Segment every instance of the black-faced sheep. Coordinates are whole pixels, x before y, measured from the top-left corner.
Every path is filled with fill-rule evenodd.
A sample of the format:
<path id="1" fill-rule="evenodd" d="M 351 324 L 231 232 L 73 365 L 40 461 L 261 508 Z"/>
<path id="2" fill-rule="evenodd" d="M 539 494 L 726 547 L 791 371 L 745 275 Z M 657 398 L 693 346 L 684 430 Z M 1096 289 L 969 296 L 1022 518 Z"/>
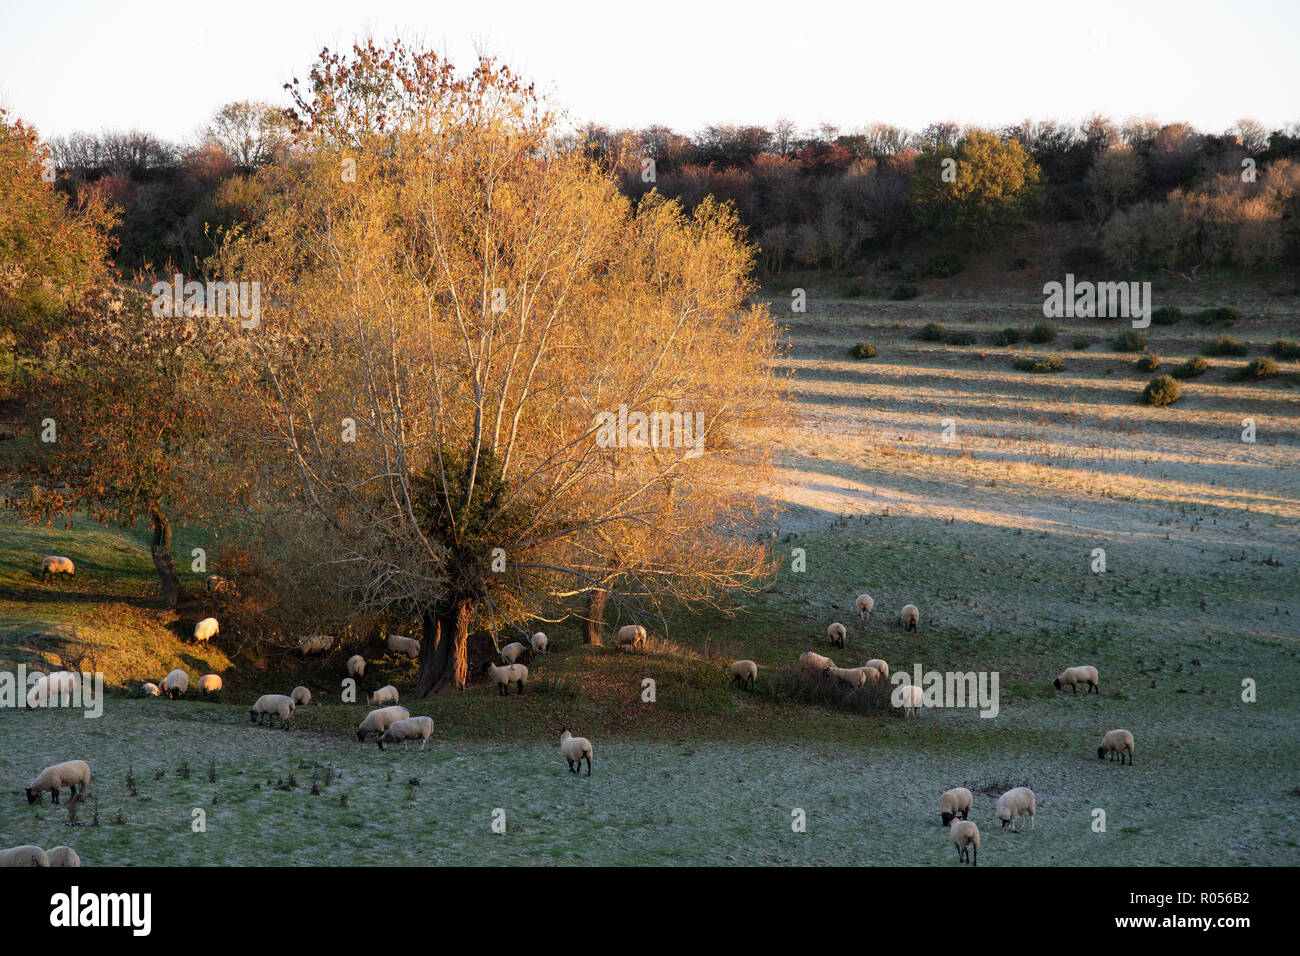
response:
<path id="1" fill-rule="evenodd" d="M 386 743 L 402 742 L 404 752 L 407 748 L 407 742 L 417 740 L 421 742 L 420 750 L 425 751 L 433 729 L 433 719 L 427 716 L 417 716 L 394 721 L 381 734 L 378 741 L 379 750 L 383 750 Z"/>
<path id="2" fill-rule="evenodd" d="M 90 781 L 91 771 L 89 764 L 81 760 L 72 760 L 50 766 L 41 772 L 26 790 L 26 797 L 29 804 L 37 802 L 46 790 L 52 794 L 52 802 L 58 805 L 60 788 L 69 787 L 70 795 L 83 796 Z"/>
<path id="3" fill-rule="evenodd" d="M 358 742 L 364 742 L 369 733 L 381 734 L 397 721 L 405 719 L 411 716 L 407 708 L 400 706 L 390 706 L 370 711 L 358 726 L 357 732 Z"/>
<path id="4" fill-rule="evenodd" d="M 919 610 L 915 605 L 909 604 L 901 608 L 900 617 L 901 623 L 905 630 L 911 632 L 915 632 L 919 630 Z"/>
<path id="5" fill-rule="evenodd" d="M 969 789 L 962 787 L 956 787 L 944 792 L 939 799 L 939 808 L 943 825 L 948 826 L 956 816 L 960 815 L 962 820 L 966 820 L 973 804 L 973 795 Z"/>
<path id="6" fill-rule="evenodd" d="M 187 692 L 189 685 L 188 675 L 184 670 L 177 668 L 168 673 L 161 685 L 163 695 L 175 700 Z"/>
<path id="7" fill-rule="evenodd" d="M 865 620 L 869 623 L 871 613 L 874 607 L 874 600 L 869 594 L 862 594 L 857 597 L 855 604 L 861 620 Z"/>
<path id="8" fill-rule="evenodd" d="M 1019 818 L 1019 825 L 1022 826 L 1024 818 L 1027 814 L 1033 830 L 1036 805 L 1033 791 L 1025 787 L 1017 787 L 1001 795 L 998 799 L 996 806 L 996 814 L 1001 821 L 1003 830 L 1010 828 L 1015 832 L 1019 832 L 1018 828 L 1012 828 L 1013 821 Z"/>
<path id="9" fill-rule="evenodd" d="M 267 694 L 258 698 L 250 712 L 250 722 L 254 722 L 260 725 L 271 722 L 277 717 L 281 719 L 281 729 L 288 729 L 291 720 L 294 715 L 296 706 L 292 698 L 285 695 Z"/>
<path id="10" fill-rule="evenodd" d="M 617 634 L 617 643 L 621 646 L 626 645 L 630 645 L 634 648 L 640 646 L 644 646 L 647 638 L 647 633 L 644 627 L 640 625 L 631 624 L 621 627 Z"/>
<path id="11" fill-rule="evenodd" d="M 206 695 L 214 694 L 221 691 L 223 687 L 223 682 L 221 677 L 215 674 L 208 674 L 200 678 L 197 685 L 198 691 Z"/>
<path id="12" fill-rule="evenodd" d="M 205 644 L 213 637 L 219 633 L 219 625 L 217 619 L 212 617 L 208 617 L 200 621 L 196 624 L 194 629 L 193 638 L 196 643 Z"/>
<path id="13" fill-rule="evenodd" d="M 593 749 L 589 740 L 582 737 L 574 737 L 566 727 L 562 729 L 560 740 L 561 752 L 571 772 L 577 774 L 584 758 L 587 765 L 587 776 L 591 777 L 591 762 L 593 754 Z"/>
<path id="14" fill-rule="evenodd" d="M 498 685 L 499 696 L 509 696 L 509 685 L 516 684 L 519 695 L 524 693 L 524 683 L 528 676 L 528 668 L 522 664 L 511 664 L 504 666 L 499 666 L 489 661 L 484 668 L 490 681 Z"/>
<path id="15" fill-rule="evenodd" d="M 758 667 L 754 660 L 742 659 L 733 662 L 729 667 L 729 671 L 734 681 L 752 691 L 755 683 Z"/>
<path id="16" fill-rule="evenodd" d="M 75 565 L 68 557 L 56 555 L 49 555 L 42 560 L 42 582 L 51 576 L 63 573 L 67 574 L 71 577 L 75 577 Z"/>
<path id="17" fill-rule="evenodd" d="M 949 840 L 957 849 L 959 856 L 959 862 L 969 862 L 977 866 L 978 849 L 980 844 L 980 834 L 977 826 L 973 821 L 961 820 L 952 823 L 950 833 Z"/>
<path id="18" fill-rule="evenodd" d="M 831 645 L 844 649 L 847 635 L 846 627 L 842 623 L 834 622 L 829 625 L 827 629 Z"/>
<path id="19" fill-rule="evenodd" d="M 1054 680 L 1053 685 L 1058 691 L 1066 685 L 1071 686 L 1073 692 L 1077 694 L 1077 685 L 1081 683 L 1089 686 L 1086 693 L 1095 692 L 1099 693 L 1099 677 L 1097 668 L 1090 666 L 1076 666 L 1065 669 L 1058 678 Z"/>
<path id="20" fill-rule="evenodd" d="M 1128 765 L 1132 764 L 1134 745 L 1134 738 L 1130 731 L 1123 729 L 1118 729 L 1106 732 L 1098 749 L 1098 758 L 1103 760 L 1109 752 L 1112 762 L 1118 752 L 1121 764 L 1124 764 L 1124 754 L 1128 754 Z"/>

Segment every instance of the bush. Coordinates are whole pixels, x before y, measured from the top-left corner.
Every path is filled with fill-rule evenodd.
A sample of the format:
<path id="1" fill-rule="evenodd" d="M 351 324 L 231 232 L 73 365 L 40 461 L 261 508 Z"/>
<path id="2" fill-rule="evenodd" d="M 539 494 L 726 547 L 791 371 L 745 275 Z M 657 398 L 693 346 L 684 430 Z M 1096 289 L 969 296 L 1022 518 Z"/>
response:
<path id="1" fill-rule="evenodd" d="M 943 341 L 947 335 L 946 329 L 943 325 L 936 323 L 927 323 L 920 331 L 918 335 L 921 340 L 928 341 Z"/>
<path id="2" fill-rule="evenodd" d="M 1228 306 L 1222 306 L 1203 310 L 1197 317 L 1198 323 L 1207 325 L 1217 321 L 1234 322 L 1239 319 L 1241 314 L 1238 309 Z"/>
<path id="3" fill-rule="evenodd" d="M 879 268 L 885 271 L 899 271 L 903 264 L 901 259 L 898 255 L 892 254 L 881 258 L 878 262 Z"/>
<path id="4" fill-rule="evenodd" d="M 1018 343 L 1021 338 L 1021 331 L 1016 328 L 1005 328 L 994 335 L 992 341 L 994 345 L 1003 347 Z"/>
<path id="5" fill-rule="evenodd" d="M 1011 262 L 1010 268 L 1017 271 L 1027 269 L 1030 265 L 1030 261 L 1028 257 L 1022 256 L 1016 256 Z"/>
<path id="6" fill-rule="evenodd" d="M 1248 352 L 1248 347 L 1243 343 L 1230 336 L 1225 335 L 1220 337 L 1203 349 L 1203 354 L 1211 356 L 1245 356 Z"/>
<path id="7" fill-rule="evenodd" d="M 976 336 L 970 332 L 954 332 L 949 335 L 946 340 L 946 344 L 957 346 L 970 346 L 976 344 Z"/>
<path id="8" fill-rule="evenodd" d="M 1142 394 L 1142 398 L 1145 404 L 1158 407 L 1170 405 L 1181 396 L 1181 387 L 1175 379 L 1169 375 L 1165 374 L 1152 379 L 1145 388 Z"/>
<path id="9" fill-rule="evenodd" d="M 1277 358 L 1285 360 L 1300 360 L 1300 343 L 1292 340 L 1278 339 L 1269 346 L 1269 353 Z"/>
<path id="10" fill-rule="evenodd" d="M 1279 374 L 1280 368 L 1274 360 L 1265 356 L 1260 356 L 1253 359 L 1242 368 L 1233 372 L 1230 377 L 1236 381 L 1267 378 Z"/>
<path id="11" fill-rule="evenodd" d="M 1171 325 L 1175 324 L 1181 320 L 1182 316 L 1181 310 L 1177 307 L 1171 306 L 1164 306 L 1153 311 L 1151 318 L 1153 323 L 1159 325 Z"/>
<path id="12" fill-rule="evenodd" d="M 1039 373 L 1047 373 L 1063 371 L 1066 367 L 1063 358 L 1057 355 L 1051 355 L 1046 358 L 1038 359 L 1027 357 L 1017 357 L 1013 363 L 1013 368 L 1020 371 Z"/>
<path id="13" fill-rule="evenodd" d="M 1154 371 L 1160 366 L 1161 362 L 1160 357 L 1154 354 L 1145 354 L 1138 359 L 1135 364 L 1138 370 L 1144 372 L 1150 372 Z"/>
<path id="14" fill-rule="evenodd" d="M 779 701 L 808 704 L 861 713 L 887 714 L 900 712 L 892 710 L 890 700 L 893 684 L 884 678 L 853 691 L 836 679 L 826 675 L 813 675 L 797 667 L 782 667 L 772 678 L 769 685 L 772 697 Z"/>
<path id="15" fill-rule="evenodd" d="M 895 286 L 891 293 L 891 298 L 895 300 L 905 300 L 915 298 L 918 293 L 916 286 L 910 283 L 904 282 Z"/>
<path id="16" fill-rule="evenodd" d="M 865 294 L 865 289 L 859 282 L 851 282 L 844 287 L 842 295 L 846 298 L 859 298 Z"/>
<path id="17" fill-rule="evenodd" d="M 1057 332 L 1057 328 L 1049 323 L 1040 323 L 1033 326 L 1028 333 L 1027 338 L 1029 342 L 1040 344 L 1049 342 L 1055 339 Z"/>
<path id="18" fill-rule="evenodd" d="M 1080 337 L 1073 340 L 1071 345 L 1072 349 L 1081 351 L 1089 348 L 1091 343 L 1089 339 L 1082 337 Z"/>
<path id="19" fill-rule="evenodd" d="M 1178 379 L 1185 379 L 1197 377 L 1205 373 L 1210 367 L 1204 358 L 1199 356 L 1195 356 L 1172 370 L 1171 374 Z"/>
<path id="20" fill-rule="evenodd" d="M 1133 330 L 1129 330 L 1118 335 L 1114 342 L 1114 350 L 1121 352 L 1145 351 L 1147 344 L 1146 337 Z"/>
<path id="21" fill-rule="evenodd" d="M 925 274 L 930 277 L 943 278 L 950 277 L 959 273 L 963 270 L 963 264 L 958 254 L 947 252 L 942 252 L 936 254 L 929 259 L 925 267 Z"/>
<path id="22" fill-rule="evenodd" d="M 859 342 L 849 351 L 853 358 L 858 359 L 868 359 L 876 356 L 877 350 L 875 346 L 867 342 Z"/>
<path id="23" fill-rule="evenodd" d="M 901 277 L 905 282 L 912 282 L 920 278 L 922 274 L 921 269 L 912 262 L 908 261 L 903 263 L 900 269 Z"/>

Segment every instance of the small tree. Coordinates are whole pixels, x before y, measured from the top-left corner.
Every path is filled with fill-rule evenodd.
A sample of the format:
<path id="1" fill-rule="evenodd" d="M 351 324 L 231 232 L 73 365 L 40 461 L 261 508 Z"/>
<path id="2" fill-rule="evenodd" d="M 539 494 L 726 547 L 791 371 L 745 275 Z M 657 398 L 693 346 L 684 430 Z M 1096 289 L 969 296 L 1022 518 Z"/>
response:
<path id="1" fill-rule="evenodd" d="M 1038 166 L 1016 139 L 1004 140 L 986 130 L 967 132 L 953 147 L 934 140 L 927 141 L 916 159 L 912 179 L 913 207 L 922 226 L 985 236 L 1022 222 L 1041 202 L 1042 176 Z"/>

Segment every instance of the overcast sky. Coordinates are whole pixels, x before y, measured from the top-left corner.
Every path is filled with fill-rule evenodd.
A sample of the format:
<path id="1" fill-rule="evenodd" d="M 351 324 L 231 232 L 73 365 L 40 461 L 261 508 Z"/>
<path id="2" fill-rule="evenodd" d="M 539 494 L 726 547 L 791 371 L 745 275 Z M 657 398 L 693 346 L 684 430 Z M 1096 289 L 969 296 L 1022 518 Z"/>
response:
<path id="1" fill-rule="evenodd" d="M 712 123 L 770 123 L 785 116 L 804 129 L 829 121 L 846 131 L 877 120 L 917 129 L 934 120 L 999 125 L 1028 117 L 1076 120 L 1095 110 L 1117 118 L 1151 114 L 1163 121 L 1187 121 L 1206 131 L 1222 131 L 1240 117 L 1254 117 L 1273 129 L 1300 117 L 1300 0 L 1025 2 L 822 0 L 728 3 L 664 0 L 418 2 L 414 0 L 227 0 L 199 5 L 193 16 L 170 0 L 40 2 L 0 0 L 0 106 L 35 124 L 45 137 L 81 130 L 141 128 L 173 140 L 191 136 L 222 103 L 248 98 L 284 103 L 283 82 L 306 75 L 321 46 L 346 47 L 359 35 L 416 38 L 468 65 L 477 49 L 494 54 L 530 78 L 574 119 L 630 128 L 660 123 L 688 133 Z"/>

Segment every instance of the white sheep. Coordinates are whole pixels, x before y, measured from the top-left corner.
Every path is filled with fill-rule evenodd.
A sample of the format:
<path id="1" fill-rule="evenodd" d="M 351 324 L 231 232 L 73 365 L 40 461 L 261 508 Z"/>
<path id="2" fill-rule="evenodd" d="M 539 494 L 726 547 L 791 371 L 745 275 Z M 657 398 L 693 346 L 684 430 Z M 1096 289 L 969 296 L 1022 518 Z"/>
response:
<path id="1" fill-rule="evenodd" d="M 821 674 L 836 666 L 833 660 L 811 651 L 805 651 L 798 658 L 799 664 L 802 669 L 810 673 Z"/>
<path id="2" fill-rule="evenodd" d="M 858 667 L 845 669 L 850 671 L 862 673 L 865 678 L 864 683 L 874 683 L 881 678 L 882 674 L 878 669 L 870 665 L 862 665 Z"/>
<path id="3" fill-rule="evenodd" d="M 827 629 L 831 644 L 844 649 L 847 635 L 846 627 L 842 623 L 834 622 L 829 625 Z"/>
<path id="4" fill-rule="evenodd" d="M 1090 666 L 1076 666 L 1065 669 L 1053 683 L 1054 687 L 1059 690 L 1068 685 L 1072 687 L 1073 692 L 1077 694 L 1077 684 L 1082 683 L 1087 684 L 1089 688 L 1087 692 L 1099 692 L 1099 677 L 1097 668 Z"/>
<path id="5" fill-rule="evenodd" d="M 75 565 L 67 556 L 49 555 L 44 558 L 42 564 L 42 583 L 49 577 L 62 573 L 66 573 L 71 577 L 75 577 Z"/>
<path id="6" fill-rule="evenodd" d="M 630 645 L 634 648 L 638 646 L 644 646 L 647 638 L 647 633 L 644 626 L 633 624 L 621 627 L 617 634 L 617 641 L 619 645 Z"/>
<path id="7" fill-rule="evenodd" d="M 347 673 L 351 677 L 359 680 L 364 676 L 366 665 L 366 660 L 362 655 L 356 654 L 349 658 L 346 664 Z"/>
<path id="8" fill-rule="evenodd" d="M 520 695 L 524 692 L 524 683 L 528 676 L 528 668 L 522 664 L 511 664 L 504 666 L 498 666 L 489 661 L 485 667 L 489 680 L 497 684 L 499 691 L 499 696 L 509 696 L 509 688 L 510 684 L 516 684 Z"/>
<path id="9" fill-rule="evenodd" d="M 70 797 L 74 795 L 83 797 L 91 776 L 90 766 L 86 761 L 74 760 L 49 766 L 39 774 L 25 792 L 29 805 L 38 801 L 46 790 L 51 792 L 53 804 L 58 804 L 60 788 L 67 786 L 70 791 Z"/>
<path id="10" fill-rule="evenodd" d="M 161 691 L 157 684 L 151 682 L 147 682 L 143 684 L 141 689 L 146 696 L 153 697 L 157 697 L 161 695 Z"/>
<path id="11" fill-rule="evenodd" d="M 947 827 L 958 814 L 963 821 L 967 819 L 973 803 L 973 795 L 969 789 L 962 787 L 956 787 L 944 792 L 939 799 L 939 808 L 943 824 Z"/>
<path id="12" fill-rule="evenodd" d="M 587 738 L 573 736 L 567 728 L 562 728 L 560 739 L 561 754 L 568 763 L 570 771 L 577 774 L 584 758 L 587 764 L 587 776 L 591 777 L 591 762 L 593 754 L 592 744 Z"/>
<path id="13" fill-rule="evenodd" d="M 381 734 L 397 721 L 405 719 L 411 716 L 407 708 L 400 706 L 389 706 L 370 711 L 358 726 L 357 733 L 358 741 L 363 742 L 369 733 Z"/>
<path id="14" fill-rule="evenodd" d="M 887 679 L 889 675 L 889 666 L 887 662 L 882 659 L 870 659 L 862 666 L 871 667 L 877 670 L 883 677 Z"/>
<path id="15" fill-rule="evenodd" d="M 747 685 L 749 690 L 753 691 L 758 669 L 757 665 L 753 660 L 743 659 L 732 662 L 729 671 L 733 679 L 743 687 Z"/>
<path id="16" fill-rule="evenodd" d="M 81 867 L 81 860 L 76 851 L 70 847 L 61 845 L 51 849 L 47 853 L 48 867 Z"/>
<path id="17" fill-rule="evenodd" d="M 904 717 L 918 715 L 923 703 L 923 692 L 920 686 L 913 684 L 898 687 L 896 691 L 898 702 L 894 705 L 902 708 Z"/>
<path id="18" fill-rule="evenodd" d="M 832 666 L 825 671 L 827 675 L 843 682 L 853 689 L 858 689 L 864 686 L 868 678 L 866 673 L 861 669 L 846 669 Z"/>
<path id="19" fill-rule="evenodd" d="M 221 676 L 214 674 L 207 674 L 200 678 L 197 684 L 198 691 L 205 694 L 213 694 L 221 691 L 223 687 L 223 682 Z"/>
<path id="20" fill-rule="evenodd" d="M 22 845 L 0 851 L 0 867 L 49 867 L 48 855 L 38 846 L 32 845 Z"/>
<path id="21" fill-rule="evenodd" d="M 1120 763 L 1124 764 L 1124 754 L 1128 753 L 1128 764 L 1131 765 L 1134 751 L 1134 738 L 1130 731 L 1123 729 L 1110 730 L 1105 734 L 1098 749 L 1098 758 L 1103 759 L 1109 752 L 1112 762 L 1116 753 L 1120 755 Z"/>
<path id="22" fill-rule="evenodd" d="M 164 696 L 175 699 L 188 692 L 189 682 L 188 674 L 184 670 L 177 668 L 168 673 L 162 682 L 161 687 Z"/>
<path id="23" fill-rule="evenodd" d="M 919 627 L 919 610 L 915 605 L 909 604 L 901 608 L 900 619 L 902 625 L 906 631 L 918 631 Z"/>
<path id="24" fill-rule="evenodd" d="M 282 720 L 281 729 L 287 729 L 296 709 L 295 701 L 290 696 L 274 694 L 267 694 L 258 698 L 250 712 L 250 722 L 254 722 L 260 725 L 269 722 L 278 717 Z"/>
<path id="25" fill-rule="evenodd" d="M 411 658 L 418 658 L 420 654 L 420 641 L 411 638 L 394 634 L 387 637 L 387 646 L 389 650 L 404 654 Z"/>
<path id="26" fill-rule="evenodd" d="M 512 664 L 516 663 L 529 652 L 529 648 L 521 642 L 512 642 L 501 649 L 500 654 L 501 658 L 508 664 Z"/>
<path id="27" fill-rule="evenodd" d="M 549 639 L 545 633 L 540 631 L 532 634 L 529 641 L 533 655 L 548 653 Z"/>
<path id="28" fill-rule="evenodd" d="M 300 707 L 309 705 L 312 698 L 311 692 L 305 685 L 297 685 L 291 692 L 290 696 L 296 707 Z"/>
<path id="29" fill-rule="evenodd" d="M 973 821 L 962 820 L 951 823 L 949 840 L 957 849 L 959 856 L 959 862 L 970 862 L 977 866 L 978 849 L 980 844 L 980 834 L 977 826 Z"/>
<path id="30" fill-rule="evenodd" d="M 998 798 L 996 806 L 996 814 L 1002 822 L 1002 827 L 1004 831 L 1011 827 L 1013 820 L 1020 817 L 1020 825 L 1023 825 L 1023 818 L 1027 814 L 1033 830 L 1035 813 L 1035 796 L 1032 790 L 1026 787 L 1018 787 L 1004 793 Z M 1012 832 L 1019 832 L 1017 828 L 1012 828 Z"/>
<path id="31" fill-rule="evenodd" d="M 193 634 L 194 641 L 201 644 L 206 644 L 211 638 L 219 633 L 219 625 L 217 619 L 212 617 L 208 617 L 198 622 L 195 626 Z"/>
<path id="32" fill-rule="evenodd" d="M 80 679 L 79 675 L 69 671 L 59 671 L 49 675 L 41 676 L 29 691 L 25 702 L 27 708 L 54 706 L 65 706 L 70 704 L 77 689 L 77 685 Z"/>
<path id="33" fill-rule="evenodd" d="M 378 742 L 379 749 L 383 750 L 386 743 L 402 742 L 404 752 L 408 741 L 417 740 L 421 742 L 420 750 L 425 751 L 433 729 L 433 719 L 427 716 L 419 716 L 402 719 L 394 722 L 385 729 L 380 736 Z"/>
<path id="34" fill-rule="evenodd" d="M 333 647 L 337 640 L 334 635 L 322 633 L 316 633 L 300 636 L 297 641 L 300 652 L 303 656 L 326 653 Z"/>
<path id="35" fill-rule="evenodd" d="M 398 689 L 393 685 L 389 684 L 382 687 L 372 693 L 367 693 L 367 704 L 372 707 L 380 707 L 398 704 L 400 700 Z"/>
<path id="36" fill-rule="evenodd" d="M 856 598 L 856 607 L 859 613 L 860 619 L 865 620 L 869 622 L 872 611 L 874 607 L 874 600 L 870 595 L 863 593 Z"/>

